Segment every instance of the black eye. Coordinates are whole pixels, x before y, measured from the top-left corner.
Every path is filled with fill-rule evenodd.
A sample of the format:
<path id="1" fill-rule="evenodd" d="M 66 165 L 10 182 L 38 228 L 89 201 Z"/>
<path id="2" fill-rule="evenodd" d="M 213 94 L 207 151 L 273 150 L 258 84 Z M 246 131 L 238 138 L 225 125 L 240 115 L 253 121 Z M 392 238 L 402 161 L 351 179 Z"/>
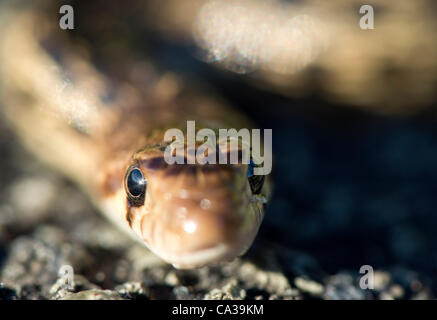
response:
<path id="1" fill-rule="evenodd" d="M 260 193 L 264 183 L 265 177 L 264 175 L 254 175 L 254 169 L 257 165 L 251 159 L 249 164 L 248 166 L 248 170 L 247 174 L 252 193 L 256 194 Z"/>
<path id="2" fill-rule="evenodd" d="M 127 193 L 127 195 L 131 205 L 136 206 L 140 206 L 144 204 L 146 188 L 147 184 L 142 172 L 139 168 L 134 167 L 133 169 L 128 170 L 125 181 L 125 186 Z"/>

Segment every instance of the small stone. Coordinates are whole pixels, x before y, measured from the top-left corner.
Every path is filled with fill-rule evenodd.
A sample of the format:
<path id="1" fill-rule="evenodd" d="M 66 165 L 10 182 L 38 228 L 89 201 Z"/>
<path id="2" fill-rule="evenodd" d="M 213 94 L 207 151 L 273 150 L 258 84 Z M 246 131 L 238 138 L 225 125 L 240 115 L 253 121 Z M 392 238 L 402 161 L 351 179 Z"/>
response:
<path id="1" fill-rule="evenodd" d="M 314 281 L 300 277 L 297 277 L 294 282 L 297 288 L 304 292 L 305 292 L 313 296 L 319 296 L 323 294 L 324 290 L 324 289 L 323 285 Z"/>
<path id="2" fill-rule="evenodd" d="M 61 299 L 62 300 L 124 300 L 117 291 L 105 290 L 91 289 L 68 295 Z"/>
<path id="3" fill-rule="evenodd" d="M 180 285 L 180 281 L 175 272 L 171 271 L 172 272 L 169 272 L 165 278 L 165 283 L 171 286 L 176 286 Z"/>
<path id="4" fill-rule="evenodd" d="M 116 287 L 115 290 L 119 293 L 122 298 L 129 299 L 146 299 L 150 296 L 149 289 L 141 282 L 128 282 Z"/>
<path id="5" fill-rule="evenodd" d="M 396 299 L 402 299 L 404 295 L 404 290 L 400 285 L 396 284 L 390 287 L 390 292 L 392 296 Z"/>
<path id="6" fill-rule="evenodd" d="M 60 300 L 75 292 L 80 291 L 95 289 L 101 289 L 97 285 L 93 284 L 81 275 L 76 274 L 73 276 L 73 280 L 70 287 L 66 286 L 65 280 L 63 277 L 59 277 L 53 286 L 50 288 L 49 292 L 52 300 Z"/>
<path id="7" fill-rule="evenodd" d="M 190 293 L 187 287 L 183 286 L 178 286 L 180 287 L 175 287 L 173 290 L 173 292 L 177 299 L 188 299 L 190 294 Z"/>
<path id="8" fill-rule="evenodd" d="M 418 280 L 414 280 L 412 281 L 410 286 L 412 291 L 417 292 L 421 290 L 423 286 L 422 283 Z"/>
<path id="9" fill-rule="evenodd" d="M 242 300 L 246 298 L 246 291 L 238 286 L 237 280 L 233 278 L 233 280 L 224 286 L 220 289 L 214 289 L 209 293 L 204 296 L 204 300 Z"/>
<path id="10" fill-rule="evenodd" d="M 380 271 L 375 271 L 374 274 L 374 289 L 378 291 L 382 291 L 383 290 L 387 287 L 391 280 L 391 277 L 389 273 Z"/>
<path id="11" fill-rule="evenodd" d="M 366 290 L 363 290 L 354 284 L 354 278 L 350 274 L 344 273 L 340 273 L 335 275 L 328 278 L 326 282 L 326 289 L 322 297 L 328 300 L 362 300 L 366 299 Z"/>

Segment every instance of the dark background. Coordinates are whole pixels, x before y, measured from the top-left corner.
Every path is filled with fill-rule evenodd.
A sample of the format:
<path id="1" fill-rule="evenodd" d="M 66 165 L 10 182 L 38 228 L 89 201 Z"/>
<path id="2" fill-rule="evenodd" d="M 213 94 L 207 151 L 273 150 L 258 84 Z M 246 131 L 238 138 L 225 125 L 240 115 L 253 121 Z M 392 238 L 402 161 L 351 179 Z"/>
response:
<path id="1" fill-rule="evenodd" d="M 360 266 L 368 264 L 376 269 L 404 267 L 412 269 L 431 277 L 435 277 L 437 257 L 437 217 L 436 213 L 437 159 L 437 130 L 433 106 L 418 114 L 412 115 L 377 115 L 345 105 L 324 101 L 315 91 L 313 96 L 302 99 L 290 99 L 257 89 L 247 83 L 245 76 L 233 74 L 202 63 L 195 59 L 195 48 L 175 45 L 155 38 L 151 47 L 157 49 L 154 56 L 160 66 L 205 80 L 212 85 L 229 101 L 255 120 L 259 127 L 273 129 L 274 176 L 274 195 L 266 214 L 260 233 L 261 237 L 314 255 L 327 272 L 334 273 L 344 269 L 359 270 Z"/>

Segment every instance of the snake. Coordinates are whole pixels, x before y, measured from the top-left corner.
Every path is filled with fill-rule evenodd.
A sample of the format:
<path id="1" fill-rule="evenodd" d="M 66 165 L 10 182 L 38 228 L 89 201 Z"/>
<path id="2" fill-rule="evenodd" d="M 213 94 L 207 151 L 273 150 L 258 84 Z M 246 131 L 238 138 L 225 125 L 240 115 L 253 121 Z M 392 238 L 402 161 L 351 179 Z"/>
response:
<path id="1" fill-rule="evenodd" d="M 224 128 L 253 128 L 252 121 L 201 82 L 158 66 L 149 56 L 142 26 L 141 2 L 132 2 L 128 7 L 120 1 L 111 2 L 97 1 L 90 3 L 71 2 L 74 9 L 75 30 L 63 30 L 59 25 L 61 1 L 37 1 L 31 4 L 3 5 L 1 12 L 0 61 L 1 99 L 3 117 L 23 145 L 41 161 L 77 184 L 99 211 L 118 227 L 166 262 L 180 269 L 196 268 L 230 261 L 244 254 L 251 246 L 258 232 L 271 196 L 272 184 L 270 175 L 256 176 L 252 174 L 255 163 L 221 164 L 167 164 L 164 155 L 168 142 L 164 141 L 165 132 L 170 128 L 178 128 L 186 133 L 187 121 L 195 121 L 196 127 L 217 130 Z"/>
<path id="2" fill-rule="evenodd" d="M 148 19 L 153 29 L 170 39 L 198 47 L 202 59 L 227 75 L 231 72 L 238 74 L 235 78 L 261 90 L 291 98 L 290 109 L 295 100 L 316 95 L 328 103 L 362 110 L 366 112 L 383 115 L 402 115 L 417 114 L 433 107 L 436 98 L 434 84 L 437 80 L 437 60 L 433 57 L 437 47 L 437 39 L 434 35 L 437 29 L 435 0 L 372 1 L 346 0 L 329 1 L 311 0 L 290 1 L 278 0 L 148 0 Z M 367 29 L 366 22 L 373 22 L 372 29 Z"/>

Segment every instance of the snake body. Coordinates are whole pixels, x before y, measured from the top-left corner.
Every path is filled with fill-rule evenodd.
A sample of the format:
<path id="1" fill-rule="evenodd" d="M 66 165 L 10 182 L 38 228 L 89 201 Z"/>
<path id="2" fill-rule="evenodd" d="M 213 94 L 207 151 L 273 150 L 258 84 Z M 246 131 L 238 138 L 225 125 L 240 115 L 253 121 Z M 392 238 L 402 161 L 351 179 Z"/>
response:
<path id="1" fill-rule="evenodd" d="M 0 55 L 2 107 L 4 115 L 25 146 L 42 160 L 77 183 L 104 214 L 116 225 L 144 244 L 159 257 L 179 268 L 192 268 L 230 260 L 244 253 L 251 245 L 258 231 L 270 193 L 270 182 L 268 175 L 254 193 L 248 178 L 249 165 L 198 164 L 170 165 L 164 161 L 164 133 L 169 128 L 179 128 L 185 131 L 187 120 L 195 120 L 197 129 L 206 128 L 250 128 L 250 122 L 242 115 L 206 91 L 193 91 L 175 74 L 157 71 L 149 60 L 120 38 L 111 43 L 105 41 L 92 43 L 58 28 L 60 2 L 52 1 L 21 9 L 2 9 L 2 27 Z M 136 23 L 123 21 L 130 10 L 119 6 L 106 8 L 97 15 L 90 3 L 88 9 L 77 12 L 79 22 L 82 14 L 93 15 L 95 30 L 87 30 L 90 34 L 101 32 L 98 22 L 106 21 L 104 32 L 108 35 L 107 25 L 113 24 L 112 32 L 117 33 L 118 27 Z"/>

